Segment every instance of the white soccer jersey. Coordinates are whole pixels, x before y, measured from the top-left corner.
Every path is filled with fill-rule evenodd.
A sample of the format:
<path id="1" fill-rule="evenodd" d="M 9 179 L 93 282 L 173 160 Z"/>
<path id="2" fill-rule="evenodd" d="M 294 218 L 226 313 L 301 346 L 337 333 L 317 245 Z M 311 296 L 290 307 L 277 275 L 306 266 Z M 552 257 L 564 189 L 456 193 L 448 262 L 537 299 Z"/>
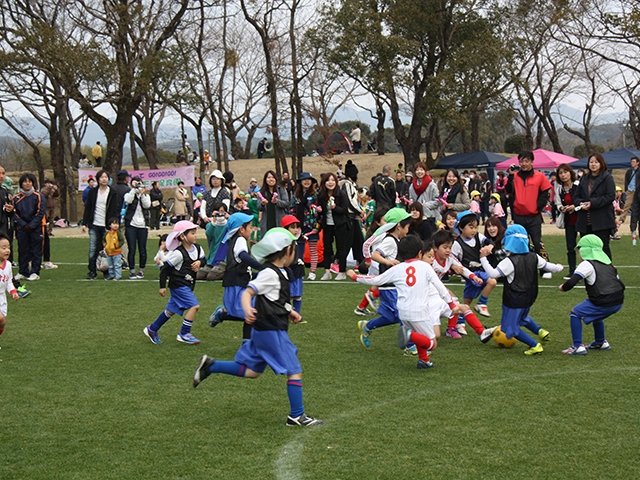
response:
<path id="1" fill-rule="evenodd" d="M 11 262 L 5 260 L 4 263 L 0 268 L 0 311 L 6 318 L 7 314 L 7 303 L 6 292 L 12 293 L 16 290 L 12 282 L 13 275 Z"/>
<path id="2" fill-rule="evenodd" d="M 394 266 L 379 276 L 357 276 L 356 280 L 360 283 L 374 285 L 394 284 L 397 290 L 398 298 L 398 311 L 401 320 L 414 321 L 430 321 L 428 294 L 429 289 L 432 284 L 446 303 L 451 303 L 452 299 L 448 291 L 439 279 L 429 264 L 417 259 L 413 259 Z"/>
<path id="3" fill-rule="evenodd" d="M 440 279 L 447 274 L 453 265 L 459 266 L 463 268 L 463 276 L 466 278 L 470 278 L 472 272 L 461 264 L 457 257 L 455 257 L 452 252 L 445 260 L 443 264 L 435 257 L 432 265 L 433 269 Z"/>

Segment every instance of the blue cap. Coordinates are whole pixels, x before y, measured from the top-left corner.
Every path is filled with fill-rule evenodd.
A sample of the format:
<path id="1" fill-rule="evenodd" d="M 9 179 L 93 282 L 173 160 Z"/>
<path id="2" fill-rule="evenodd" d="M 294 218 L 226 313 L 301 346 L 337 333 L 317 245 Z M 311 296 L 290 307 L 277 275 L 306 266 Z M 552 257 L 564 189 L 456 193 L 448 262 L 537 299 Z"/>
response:
<path id="1" fill-rule="evenodd" d="M 238 212 L 233 214 L 228 218 L 226 226 L 226 232 L 222 240 L 223 243 L 227 242 L 228 238 L 234 235 L 239 229 L 243 225 L 253 220 L 253 215 L 246 214 L 241 212 Z"/>

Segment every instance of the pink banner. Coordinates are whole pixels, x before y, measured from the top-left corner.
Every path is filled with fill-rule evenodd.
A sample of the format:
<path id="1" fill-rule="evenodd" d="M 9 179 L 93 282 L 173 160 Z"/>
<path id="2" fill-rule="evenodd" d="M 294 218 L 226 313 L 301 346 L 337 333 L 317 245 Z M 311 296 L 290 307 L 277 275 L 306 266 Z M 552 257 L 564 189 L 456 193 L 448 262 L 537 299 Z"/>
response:
<path id="1" fill-rule="evenodd" d="M 173 168 L 150 170 L 128 170 L 130 177 L 138 176 L 142 179 L 146 187 L 150 189 L 152 182 L 157 181 L 161 189 L 177 188 L 178 182 L 182 181 L 187 188 L 195 185 L 195 166 L 184 166 Z M 78 172 L 79 181 L 78 188 L 82 192 L 88 185 L 89 176 L 94 178 L 99 169 L 79 169 Z"/>

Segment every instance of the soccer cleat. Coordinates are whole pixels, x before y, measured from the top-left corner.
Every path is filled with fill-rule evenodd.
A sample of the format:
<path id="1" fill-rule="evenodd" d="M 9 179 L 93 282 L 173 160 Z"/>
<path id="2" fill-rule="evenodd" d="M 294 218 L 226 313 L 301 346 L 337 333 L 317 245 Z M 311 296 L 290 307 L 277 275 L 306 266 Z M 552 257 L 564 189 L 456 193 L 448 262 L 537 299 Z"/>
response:
<path id="1" fill-rule="evenodd" d="M 334 280 L 340 281 L 341 280 L 345 280 L 347 278 L 345 273 L 338 273 L 335 278 Z"/>
<path id="2" fill-rule="evenodd" d="M 456 329 L 460 335 L 467 335 L 467 333 L 466 328 L 464 324 L 457 324 Z"/>
<path id="3" fill-rule="evenodd" d="M 582 344 L 581 344 L 577 346 L 573 345 L 566 349 L 562 351 L 562 354 L 571 355 L 585 355 L 589 352 L 587 352 L 587 348 Z"/>
<path id="4" fill-rule="evenodd" d="M 143 329 L 144 334 L 150 339 L 152 343 L 157 344 L 157 345 L 162 344 L 162 342 L 159 338 L 158 334 L 150 329 L 150 326 L 148 326 Z"/>
<path id="5" fill-rule="evenodd" d="M 481 315 L 486 317 L 490 317 L 490 314 L 486 305 L 487 304 L 476 304 L 474 308 L 475 311 Z"/>
<path id="6" fill-rule="evenodd" d="M 414 345 L 410 346 L 412 347 L 406 347 L 403 352 L 404 356 L 411 357 L 416 357 L 418 356 L 417 347 Z"/>
<path id="7" fill-rule="evenodd" d="M 478 336 L 481 342 L 483 343 L 487 343 L 491 338 L 493 334 L 493 332 L 499 327 L 495 327 L 489 328 L 485 328 L 482 333 Z"/>
<path id="8" fill-rule="evenodd" d="M 34 273 L 33 273 L 28 277 L 27 276 L 26 280 L 31 281 L 33 281 L 40 280 L 40 276 L 38 274 Z"/>
<path id="9" fill-rule="evenodd" d="M 357 307 L 354 311 L 354 312 L 356 315 L 365 316 L 371 316 L 376 314 L 372 312 L 371 312 L 365 308 L 363 308 Z"/>
<path id="10" fill-rule="evenodd" d="M 324 422 L 318 419 L 308 416 L 304 413 L 297 417 L 288 416 L 286 424 L 288 426 L 311 426 L 322 425 Z"/>
<path id="11" fill-rule="evenodd" d="M 26 278 L 25 276 L 19 273 L 17 274 L 16 274 L 14 278 L 17 280 L 22 280 Z M 93 278 L 95 278 L 95 273 L 94 276 Z M 91 274 L 90 272 L 89 277 Z M 87 279 L 89 279 L 88 276 Z"/>
<path id="12" fill-rule="evenodd" d="M 532 347 L 531 347 L 523 353 L 526 355 L 533 355 L 538 354 L 543 352 L 544 350 L 541 344 L 539 342 L 536 346 Z"/>
<path id="13" fill-rule="evenodd" d="M 398 330 L 398 346 L 400 349 L 404 349 L 410 341 L 411 333 L 411 332 L 410 328 L 405 325 L 401 325 Z"/>
<path id="14" fill-rule="evenodd" d="M 20 298 L 24 298 L 28 296 L 31 292 L 31 291 L 27 289 L 23 286 L 21 286 L 16 289 L 18 294 Z"/>
<path id="15" fill-rule="evenodd" d="M 434 365 L 431 361 L 427 361 L 419 360 L 417 363 L 417 369 L 427 369 L 432 368 L 435 366 Z"/>
<path id="16" fill-rule="evenodd" d="M 543 279 L 552 279 L 553 277 L 552 278 L 552 273 L 550 272 L 545 272 L 542 276 Z"/>
<path id="17" fill-rule="evenodd" d="M 178 341 L 182 343 L 191 344 L 195 345 L 200 343 L 200 341 L 196 338 L 189 332 L 188 333 L 182 334 L 181 333 L 177 334 L 176 339 Z"/>
<path id="18" fill-rule="evenodd" d="M 376 299 L 373 294 L 372 292 L 368 291 L 365 294 L 365 296 L 368 302 L 370 307 L 377 311 L 377 304 Z"/>
<path id="19" fill-rule="evenodd" d="M 541 340 L 546 342 L 550 340 L 550 332 L 546 330 L 541 328 L 538 333 L 538 336 Z"/>
<path id="20" fill-rule="evenodd" d="M 455 339 L 459 339 L 462 338 L 460 334 L 458 332 L 456 328 L 452 327 L 448 328 L 447 328 L 445 332 L 445 336 L 451 338 Z"/>
<path id="21" fill-rule="evenodd" d="M 215 360 L 207 355 L 203 355 L 200 360 L 198 365 L 194 373 L 192 382 L 194 388 L 196 387 L 205 379 L 210 375 L 210 366 L 214 364 Z"/>
<path id="22" fill-rule="evenodd" d="M 601 343 L 595 341 L 585 347 L 588 349 L 603 350 L 609 350 L 612 348 L 611 347 L 609 343 L 606 339 Z"/>
<path id="23" fill-rule="evenodd" d="M 321 281 L 325 281 L 330 280 L 332 279 L 332 275 L 331 275 L 330 271 L 326 271 L 321 278 Z"/>
<path id="24" fill-rule="evenodd" d="M 219 305 L 210 316 L 209 319 L 209 324 L 212 328 L 223 322 L 224 321 L 220 318 L 223 311 L 224 311 L 224 307 L 223 305 Z"/>
<path id="25" fill-rule="evenodd" d="M 361 343 L 366 347 L 370 346 L 369 334 L 371 334 L 366 326 L 368 322 L 367 320 L 362 320 L 357 323 L 359 329 L 361 333 L 360 338 Z"/>
<path id="26" fill-rule="evenodd" d="M 312 281 L 316 279 L 316 274 L 313 272 L 309 272 L 307 279 L 311 281 Z"/>

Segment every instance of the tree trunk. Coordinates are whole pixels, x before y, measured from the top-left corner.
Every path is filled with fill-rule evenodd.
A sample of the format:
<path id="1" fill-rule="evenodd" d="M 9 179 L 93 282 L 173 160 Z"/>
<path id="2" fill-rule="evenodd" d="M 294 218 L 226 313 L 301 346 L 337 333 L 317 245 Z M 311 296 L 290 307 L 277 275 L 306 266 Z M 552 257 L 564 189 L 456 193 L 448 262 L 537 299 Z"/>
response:
<path id="1" fill-rule="evenodd" d="M 466 129 L 462 129 L 461 133 L 460 131 L 461 139 L 462 149 L 464 153 L 472 151 L 470 149 L 469 142 Z"/>
<path id="2" fill-rule="evenodd" d="M 385 131 L 384 131 L 386 119 L 386 113 L 385 106 L 379 96 L 375 96 L 376 111 L 377 123 L 377 133 L 376 137 L 377 147 L 377 154 L 380 156 L 385 154 Z M 406 164 L 405 169 L 406 171 Z"/>
<path id="3" fill-rule="evenodd" d="M 129 127 L 129 140 L 131 153 L 131 157 L 133 168 L 136 171 L 140 169 L 138 159 L 136 147 L 135 136 L 136 136 L 134 128 L 133 117 L 131 123 Z"/>
<path id="4" fill-rule="evenodd" d="M 480 151 L 480 142 L 479 127 L 481 115 L 481 110 L 473 110 L 471 114 L 471 151 L 476 152 Z"/>

